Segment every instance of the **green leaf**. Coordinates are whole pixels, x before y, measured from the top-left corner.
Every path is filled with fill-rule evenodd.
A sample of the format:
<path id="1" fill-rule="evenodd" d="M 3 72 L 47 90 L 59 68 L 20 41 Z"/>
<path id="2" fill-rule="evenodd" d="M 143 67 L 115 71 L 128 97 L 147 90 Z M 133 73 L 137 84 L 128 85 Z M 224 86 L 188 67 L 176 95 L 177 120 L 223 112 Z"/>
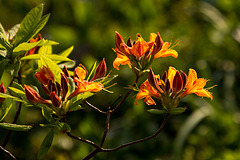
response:
<path id="1" fill-rule="evenodd" d="M 63 68 L 65 65 L 68 69 L 71 68 L 72 68 L 76 66 L 76 61 L 66 61 L 68 62 L 64 62 L 60 64 L 57 65 L 61 68 Z M 72 74 L 70 74 L 70 72 L 71 72 L 73 71 L 69 71 L 69 73 L 70 75 L 74 75 Z"/>
<path id="2" fill-rule="evenodd" d="M 168 112 L 166 110 L 162 110 L 154 109 L 151 109 L 147 110 L 147 111 L 154 114 L 166 114 Z"/>
<path id="3" fill-rule="evenodd" d="M 44 55 L 54 61 L 68 61 L 72 61 L 72 60 L 66 57 L 65 57 L 58 55 L 54 54 L 56 55 L 53 54 L 51 55 Z M 57 63 L 58 62 L 56 62 L 56 63 Z"/>
<path id="4" fill-rule="evenodd" d="M 0 123 L 0 127 L 10 130 L 17 131 L 27 131 L 29 130 L 34 126 L 30 125 L 22 125 L 7 123 Z"/>
<path id="5" fill-rule="evenodd" d="M 15 101 L 22 102 L 27 102 L 21 99 L 7 94 L 1 93 L 0 92 L 0 97 L 3 98 L 8 98 Z"/>
<path id="6" fill-rule="evenodd" d="M 43 47 L 48 46 L 59 44 L 56 42 L 43 39 L 42 39 L 40 40 L 39 41 L 30 43 L 24 42 L 20 44 L 16 47 L 15 47 L 13 51 L 14 53 L 13 52 L 14 56 L 15 56 L 25 53 L 27 51 L 28 51 L 33 48 L 39 46 L 43 46 L 40 49 Z M 44 50 L 44 54 L 45 53 L 48 51 Z M 40 53 L 40 50 L 39 51 Z"/>
<path id="7" fill-rule="evenodd" d="M 20 24 L 17 24 L 14 26 L 8 31 L 6 36 L 8 40 L 12 40 L 15 36 L 20 26 Z"/>
<path id="8" fill-rule="evenodd" d="M 0 44 L 1 46 L 0 47 L 3 49 L 7 50 L 11 53 L 13 49 L 12 45 L 11 45 L 4 34 L 0 33 Z"/>
<path id="9" fill-rule="evenodd" d="M 44 27 L 47 22 L 49 18 L 49 14 L 46 15 L 41 18 L 43 9 L 43 4 L 41 4 L 31 10 L 26 16 L 21 23 L 18 31 L 17 32 L 14 40 L 13 43 L 14 46 L 17 46 L 23 42 L 27 42 L 32 38 Z"/>
<path id="10" fill-rule="evenodd" d="M 9 111 L 13 105 L 13 101 L 9 99 L 5 99 L 1 104 L 0 102 L 0 122 L 3 120 L 8 113 Z"/>
<path id="11" fill-rule="evenodd" d="M 44 157 L 48 152 L 52 144 L 52 143 L 54 136 L 54 132 L 52 128 L 48 134 L 47 134 L 42 143 L 40 149 L 38 153 L 38 159 L 40 159 L 44 158 Z"/>
<path id="12" fill-rule="evenodd" d="M 11 65 L 8 66 L 5 70 L 6 72 L 12 76 L 15 76 L 15 78 L 18 74 L 19 68 L 20 70 L 21 62 L 19 61 L 17 61 Z"/>
<path id="13" fill-rule="evenodd" d="M 0 33 L 4 34 L 4 36 L 6 32 L 5 32 L 4 28 L 0 22 Z"/>
<path id="14" fill-rule="evenodd" d="M 12 86 L 24 92 L 25 92 L 24 87 L 20 84 L 14 81 L 13 80 Z"/>
<path id="15" fill-rule="evenodd" d="M 5 59 L 1 61 L 0 62 L 0 67 L 1 65 L 0 70 L 0 80 L 3 74 L 4 70 L 6 70 L 7 67 L 10 61 L 9 59 Z"/>
<path id="16" fill-rule="evenodd" d="M 74 48 L 72 45 L 70 48 L 69 46 L 69 48 L 65 50 L 58 54 L 63 57 L 68 57 Z M 60 60 L 55 63 L 59 63 L 62 61 Z"/>
<path id="17" fill-rule="evenodd" d="M 20 97 L 25 97 L 25 92 L 16 88 L 12 87 L 8 87 L 8 88 Z"/>
<path id="18" fill-rule="evenodd" d="M 40 54 L 31 54 L 33 55 L 28 55 L 21 58 L 20 60 L 39 60 L 41 56 Z"/>
<path id="19" fill-rule="evenodd" d="M 119 75 L 109 75 L 108 77 L 104 77 L 94 80 L 94 82 L 100 82 L 104 85 L 105 85 L 111 81 Z"/>
<path id="20" fill-rule="evenodd" d="M 55 122 L 49 110 L 48 110 L 44 107 L 42 107 L 42 114 L 47 121 L 51 123 L 54 123 Z"/>
<path id="21" fill-rule="evenodd" d="M 69 88 L 70 94 L 74 92 L 75 90 L 75 83 L 74 83 L 72 78 L 70 77 L 68 77 L 69 84 Z"/>
<path id="22" fill-rule="evenodd" d="M 41 46 L 39 49 L 38 53 L 41 55 L 47 55 L 45 56 L 50 55 L 52 54 L 52 46 L 50 45 L 44 45 L 46 46 Z"/>
<path id="23" fill-rule="evenodd" d="M 63 131 L 70 132 L 71 131 L 71 127 L 66 123 L 62 122 L 58 122 L 57 124 L 59 128 L 59 131 Z"/>
<path id="24" fill-rule="evenodd" d="M 97 65 L 97 64 L 96 60 L 95 62 L 92 66 L 90 70 L 90 72 L 86 80 L 88 81 L 93 73 Z"/>
<path id="25" fill-rule="evenodd" d="M 170 114 L 180 114 L 184 112 L 185 112 L 186 108 L 178 107 L 176 108 L 174 108 L 169 111 Z"/>

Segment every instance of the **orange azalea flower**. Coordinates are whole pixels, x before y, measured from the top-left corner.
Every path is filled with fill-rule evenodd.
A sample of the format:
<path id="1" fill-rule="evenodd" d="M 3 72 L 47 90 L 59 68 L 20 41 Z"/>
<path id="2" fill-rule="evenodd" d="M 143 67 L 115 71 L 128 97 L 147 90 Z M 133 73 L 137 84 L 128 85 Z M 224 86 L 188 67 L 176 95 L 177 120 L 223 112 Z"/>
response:
<path id="1" fill-rule="evenodd" d="M 104 87 L 100 82 L 89 82 L 83 79 L 85 79 L 86 78 L 87 72 L 86 68 L 81 64 L 80 63 L 79 67 L 76 68 L 74 72 L 74 82 L 78 83 L 77 84 L 77 89 L 72 93 L 68 96 L 68 99 L 70 99 L 77 95 L 81 93 L 88 92 L 97 92 L 101 91 Z"/>
<path id="2" fill-rule="evenodd" d="M 140 87 L 140 91 L 137 95 L 136 97 L 135 104 L 137 104 L 137 101 L 143 98 L 145 98 L 145 103 L 149 105 L 156 105 L 155 101 L 151 98 L 152 96 L 156 98 L 160 99 L 163 106 L 166 109 L 176 108 L 178 105 L 181 99 L 189 94 L 194 93 L 199 96 L 203 97 L 207 97 L 213 99 L 212 95 L 208 90 L 204 88 L 206 84 L 207 80 L 203 78 L 197 78 L 197 74 L 195 70 L 191 69 L 189 69 L 189 75 L 187 76 L 184 72 L 180 72 L 173 67 L 169 67 L 168 72 L 169 73 L 165 72 L 160 79 L 159 76 L 155 76 L 151 68 L 148 76 L 148 80 L 145 81 Z"/>
<path id="3" fill-rule="evenodd" d="M 167 42 L 163 42 L 161 38 L 159 32 L 158 34 L 152 33 L 150 35 L 150 40 L 151 41 L 147 42 L 143 39 L 139 33 L 137 35 L 137 40 L 132 43 L 130 37 L 128 40 L 126 45 L 121 35 L 117 32 L 116 33 L 115 42 L 116 48 L 113 50 L 117 53 L 117 58 L 114 60 L 113 65 L 115 69 L 119 70 L 119 65 L 124 65 L 128 64 L 130 68 L 135 68 L 135 67 L 141 71 L 142 71 L 148 68 L 151 63 L 152 63 L 153 59 L 161 57 L 173 56 L 174 58 L 178 58 L 178 53 L 174 50 L 169 48 L 171 44 L 171 43 Z"/>
<path id="4" fill-rule="evenodd" d="M 42 66 L 44 67 L 39 70 L 41 71 L 34 74 L 34 75 L 40 82 L 41 83 L 45 85 L 49 85 L 48 84 L 50 80 L 54 82 L 54 76 L 50 69 L 48 67 L 44 66 Z"/>

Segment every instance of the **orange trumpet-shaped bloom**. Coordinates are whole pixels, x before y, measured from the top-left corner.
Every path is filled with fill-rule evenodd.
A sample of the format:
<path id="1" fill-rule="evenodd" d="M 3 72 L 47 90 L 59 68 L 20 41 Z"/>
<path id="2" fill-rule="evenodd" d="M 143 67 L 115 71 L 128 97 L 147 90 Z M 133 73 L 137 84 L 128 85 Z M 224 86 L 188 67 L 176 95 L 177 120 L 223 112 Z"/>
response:
<path id="1" fill-rule="evenodd" d="M 187 76 L 184 72 L 180 72 L 173 67 L 169 67 L 168 72 L 169 73 L 165 72 L 160 79 L 159 76 L 155 76 L 151 68 L 148 76 L 148 80 L 145 81 L 140 87 L 140 91 L 137 95 L 136 97 L 135 104 L 137 104 L 137 101 L 143 98 L 145 98 L 144 102 L 149 105 L 156 105 L 155 101 L 150 97 L 156 97 L 154 98 L 160 99 L 162 104 L 165 109 L 172 108 L 176 108 L 179 103 L 181 99 L 189 94 L 193 93 L 199 96 L 203 97 L 207 97 L 213 99 L 212 95 L 208 90 L 204 88 L 206 84 L 207 80 L 203 78 L 197 78 L 197 74 L 195 70 L 191 69 L 189 69 L 189 75 Z"/>
<path id="2" fill-rule="evenodd" d="M 87 72 L 86 68 L 82 65 L 81 64 L 75 69 L 74 74 L 74 82 L 78 83 L 77 84 L 77 87 L 75 91 L 68 96 L 68 99 L 70 99 L 77 95 L 81 93 L 88 92 L 97 92 L 101 91 L 104 87 L 100 82 L 91 82 L 84 80 L 86 78 Z"/>
<path id="3" fill-rule="evenodd" d="M 140 67 L 136 65 L 139 61 L 144 70 L 145 69 L 147 69 L 143 66 L 149 66 L 153 59 L 161 57 L 173 56 L 174 58 L 178 58 L 178 53 L 174 50 L 169 48 L 171 44 L 170 42 L 164 42 L 161 38 L 159 32 L 158 34 L 152 33 L 150 35 L 150 40 L 151 41 L 147 42 L 143 39 L 139 33 L 137 35 L 137 40 L 132 43 L 130 37 L 128 40 L 126 45 L 121 35 L 120 35 L 117 31 L 116 33 L 115 42 L 116 48 L 113 50 L 116 52 L 117 56 L 113 63 L 114 68 L 118 70 L 120 65 L 124 65 L 128 64 L 131 68 L 131 66 L 136 67 L 141 70 L 142 68 L 138 68 Z"/>
<path id="4" fill-rule="evenodd" d="M 204 88 L 207 82 L 207 80 L 203 78 L 197 78 L 197 74 L 195 70 L 193 69 L 189 69 L 188 82 L 185 88 L 187 89 L 182 93 L 182 95 L 180 96 L 184 97 L 188 95 L 189 94 L 193 93 L 197 95 L 198 96 L 211 98 L 212 101 L 213 97 L 211 93 L 206 89 Z"/>

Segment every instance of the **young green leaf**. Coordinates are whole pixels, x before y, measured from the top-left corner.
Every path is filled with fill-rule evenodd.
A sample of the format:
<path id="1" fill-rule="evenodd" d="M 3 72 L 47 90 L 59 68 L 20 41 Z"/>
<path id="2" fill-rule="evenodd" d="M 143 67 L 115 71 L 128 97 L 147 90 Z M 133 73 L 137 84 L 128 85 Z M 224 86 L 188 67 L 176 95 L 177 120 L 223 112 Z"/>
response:
<path id="1" fill-rule="evenodd" d="M 154 109 L 151 109 L 147 110 L 147 111 L 154 114 L 166 114 L 168 112 L 166 110 L 162 110 Z"/>
<path id="2" fill-rule="evenodd" d="M 186 108 L 178 107 L 176 108 L 174 108 L 169 111 L 170 114 L 180 114 L 184 112 L 185 112 Z"/>
<path id="3" fill-rule="evenodd" d="M 97 64 L 96 60 L 95 62 L 92 66 L 90 70 L 90 72 L 86 80 L 88 81 L 93 73 L 97 65 Z"/>
<path id="4" fill-rule="evenodd" d="M 21 23 L 18 31 L 17 32 L 14 40 L 13 43 L 14 46 L 17 46 L 23 42 L 27 42 L 37 34 L 46 24 L 48 20 L 50 15 L 48 14 L 44 16 L 41 18 L 42 13 L 43 9 L 43 4 L 41 4 L 31 10 L 26 16 Z"/>
<path id="5" fill-rule="evenodd" d="M 8 31 L 6 36 L 8 40 L 12 40 L 15 36 L 20 26 L 20 24 L 17 24 L 14 26 Z"/>
<path id="6" fill-rule="evenodd" d="M 17 131 L 27 131 L 29 130 L 34 126 L 30 125 L 22 125 L 7 123 L 0 123 L 0 127 L 10 130 Z"/>
<path id="7" fill-rule="evenodd" d="M 52 143 L 54 136 L 54 131 L 52 128 L 48 134 L 47 134 L 42 143 L 40 149 L 38 153 L 38 159 L 42 159 L 48 152 L 52 144 Z"/>
<path id="8" fill-rule="evenodd" d="M 22 102 L 27 102 L 19 98 L 6 94 L 0 93 L 0 97 L 3 98 L 8 98 L 15 101 Z"/>
<path id="9" fill-rule="evenodd" d="M 9 99 L 5 99 L 1 104 L 0 102 L 0 122 L 3 120 L 8 113 L 11 108 L 12 107 L 14 102 L 13 101 Z"/>
<path id="10" fill-rule="evenodd" d="M 47 121 L 51 123 L 54 123 L 55 122 L 49 110 L 48 110 L 44 107 L 42 107 L 42 114 Z"/>

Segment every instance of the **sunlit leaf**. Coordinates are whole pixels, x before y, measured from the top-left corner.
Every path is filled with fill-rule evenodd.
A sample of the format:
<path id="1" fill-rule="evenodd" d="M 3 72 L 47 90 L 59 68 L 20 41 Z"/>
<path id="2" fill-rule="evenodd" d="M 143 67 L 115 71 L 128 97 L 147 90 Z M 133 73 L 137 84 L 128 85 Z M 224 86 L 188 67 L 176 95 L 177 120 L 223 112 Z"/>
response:
<path id="1" fill-rule="evenodd" d="M 15 101 L 22 102 L 27 102 L 21 99 L 7 94 L 1 93 L 0 92 L 0 97 L 3 98 L 8 98 Z"/>
<path id="2" fill-rule="evenodd" d="M 90 70 L 90 72 L 87 79 L 86 80 L 88 81 L 93 73 L 97 65 L 97 64 L 96 60 L 95 62 L 92 66 Z"/>
<path id="3" fill-rule="evenodd" d="M 162 110 L 154 109 L 151 109 L 147 110 L 147 111 L 154 114 L 166 114 L 168 112 L 166 110 Z"/>
<path id="4" fill-rule="evenodd" d="M 42 107 L 42 114 L 47 121 L 51 123 L 54 123 L 55 122 L 49 110 L 48 110 L 44 107 Z"/>
<path id="5" fill-rule="evenodd" d="M 7 123 L 0 123 L 0 127 L 10 130 L 17 131 L 27 131 L 29 130 L 34 126 L 30 125 L 22 125 Z"/>
<path id="6" fill-rule="evenodd" d="M 170 114 L 180 114 L 184 112 L 185 112 L 186 108 L 178 107 L 176 108 L 174 108 L 169 111 Z"/>
<path id="7" fill-rule="evenodd" d="M 19 28 L 17 32 L 14 40 L 13 43 L 14 46 L 18 46 L 19 44 L 23 42 L 27 42 L 32 38 L 44 27 L 47 22 L 49 18 L 49 14 L 46 15 L 41 18 L 43 9 L 43 4 L 41 4 L 31 10 L 25 17 L 22 21 Z"/>
<path id="8" fill-rule="evenodd" d="M 70 48 L 69 46 L 69 48 L 65 50 L 58 54 L 61 55 L 63 57 L 68 57 L 74 48 L 72 45 Z M 60 60 L 55 63 L 59 63 L 62 61 Z"/>
<path id="9" fill-rule="evenodd" d="M 9 99 L 5 99 L 1 104 L 0 102 L 0 122 L 3 120 L 8 113 L 9 111 L 13 105 L 13 101 Z"/>

